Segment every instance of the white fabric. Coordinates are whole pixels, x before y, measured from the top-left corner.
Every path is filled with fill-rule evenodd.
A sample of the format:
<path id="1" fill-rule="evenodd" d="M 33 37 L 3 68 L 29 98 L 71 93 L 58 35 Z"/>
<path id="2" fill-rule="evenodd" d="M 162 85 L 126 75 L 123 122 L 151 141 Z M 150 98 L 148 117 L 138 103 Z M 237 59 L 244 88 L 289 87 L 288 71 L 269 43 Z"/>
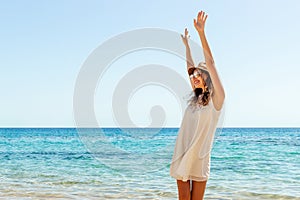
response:
<path id="1" fill-rule="evenodd" d="M 190 105 L 186 108 L 179 132 L 177 138 L 171 165 L 170 168 L 170 175 L 178 180 L 186 181 L 188 180 L 203 181 L 208 179 L 210 171 L 210 154 L 212 147 L 215 132 L 218 121 L 221 111 L 216 110 L 211 99 L 208 105 L 201 108 L 195 108 Z"/>

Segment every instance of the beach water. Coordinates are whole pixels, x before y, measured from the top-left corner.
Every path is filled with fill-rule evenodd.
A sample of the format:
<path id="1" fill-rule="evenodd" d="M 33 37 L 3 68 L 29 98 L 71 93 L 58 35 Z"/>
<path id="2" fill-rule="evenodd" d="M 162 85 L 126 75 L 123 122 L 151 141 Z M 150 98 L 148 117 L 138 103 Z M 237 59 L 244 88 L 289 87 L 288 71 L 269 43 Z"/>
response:
<path id="1" fill-rule="evenodd" d="M 138 136 L 149 132 L 153 133 L 153 129 L 146 129 L 140 128 L 130 129 L 131 135 L 121 133 L 123 129 L 111 128 L 104 129 L 105 142 L 100 144 L 91 150 L 75 128 L 1 128 L 0 133 L 0 198 L 7 199 L 173 199 L 177 199 L 177 190 L 176 181 L 169 176 L 169 169 L 178 128 L 164 128 L 147 138 Z M 211 173 L 204 199 L 300 199 L 300 128 L 224 128 L 215 141 L 211 158 Z"/>

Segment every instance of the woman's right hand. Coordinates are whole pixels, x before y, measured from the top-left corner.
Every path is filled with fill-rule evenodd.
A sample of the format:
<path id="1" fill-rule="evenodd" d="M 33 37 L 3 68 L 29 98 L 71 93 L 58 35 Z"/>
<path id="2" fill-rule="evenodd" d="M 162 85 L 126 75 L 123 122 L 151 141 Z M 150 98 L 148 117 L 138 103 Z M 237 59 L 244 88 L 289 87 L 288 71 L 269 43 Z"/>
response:
<path id="1" fill-rule="evenodd" d="M 186 27 L 185 29 L 185 33 L 184 37 L 181 33 L 181 37 L 185 46 L 188 46 L 188 39 L 191 37 L 188 35 L 188 31 Z"/>

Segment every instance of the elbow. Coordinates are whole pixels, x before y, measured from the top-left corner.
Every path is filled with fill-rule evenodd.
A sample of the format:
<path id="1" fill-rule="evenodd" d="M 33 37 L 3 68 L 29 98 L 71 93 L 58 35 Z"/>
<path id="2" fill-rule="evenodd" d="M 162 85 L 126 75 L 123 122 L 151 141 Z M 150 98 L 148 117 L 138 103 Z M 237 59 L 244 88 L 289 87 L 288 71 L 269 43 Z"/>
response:
<path id="1" fill-rule="evenodd" d="M 226 97 L 224 88 L 222 88 L 221 93 L 220 97 L 221 95 L 221 100 L 224 101 L 225 99 L 225 95 Z"/>
<path id="2" fill-rule="evenodd" d="M 218 102 L 221 103 L 219 104 L 223 106 L 223 104 L 225 100 L 225 92 L 223 88 L 221 88 L 221 89 L 218 93 L 218 98 L 217 96 Z"/>

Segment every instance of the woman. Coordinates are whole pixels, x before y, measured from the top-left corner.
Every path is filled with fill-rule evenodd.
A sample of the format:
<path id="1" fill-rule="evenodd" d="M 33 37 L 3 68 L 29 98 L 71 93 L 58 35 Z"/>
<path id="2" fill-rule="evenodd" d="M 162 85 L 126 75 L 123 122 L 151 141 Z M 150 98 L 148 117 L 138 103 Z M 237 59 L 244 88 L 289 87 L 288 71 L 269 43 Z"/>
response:
<path id="1" fill-rule="evenodd" d="M 188 30 L 185 28 L 185 36 L 181 35 L 184 44 L 186 48 L 187 70 L 190 77 L 191 85 L 193 89 L 193 95 L 185 112 L 177 138 L 171 165 L 170 168 L 170 175 L 177 180 L 178 192 L 180 200 L 190 200 L 203 199 L 204 193 L 210 170 L 210 156 L 214 135 L 225 97 L 225 93 L 215 67 L 213 58 L 205 34 L 204 29 L 207 16 L 204 11 L 198 12 L 197 20 L 194 18 L 194 26 L 199 34 L 203 49 L 204 52 L 205 62 L 201 62 L 196 66 L 194 66 L 188 41 Z"/>

